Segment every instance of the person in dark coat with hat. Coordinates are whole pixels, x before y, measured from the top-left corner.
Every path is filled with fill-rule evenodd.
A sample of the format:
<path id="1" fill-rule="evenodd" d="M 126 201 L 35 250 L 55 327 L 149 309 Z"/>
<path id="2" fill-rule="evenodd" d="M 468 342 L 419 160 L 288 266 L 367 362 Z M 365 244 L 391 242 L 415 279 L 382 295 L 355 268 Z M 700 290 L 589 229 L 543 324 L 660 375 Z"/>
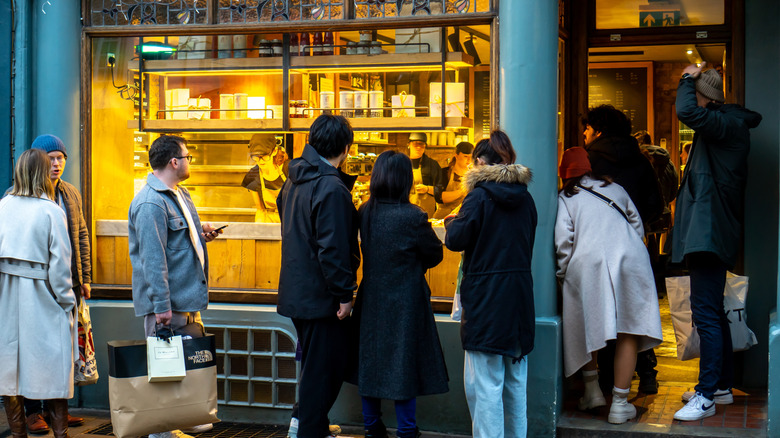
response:
<path id="1" fill-rule="evenodd" d="M 750 147 L 750 129 L 757 127 L 762 119 L 761 115 L 735 104 L 725 104 L 722 79 L 715 69 L 702 71 L 703 66 L 690 65 L 684 69 L 677 90 L 676 109 L 679 120 L 694 130 L 694 139 L 682 179 L 677 199 L 672 240 L 672 262 L 686 262 L 690 275 L 690 294 L 692 318 L 700 337 L 699 378 L 695 390 L 684 394 L 682 399 L 688 403 L 674 414 L 674 420 L 692 421 L 716 415 L 715 404 L 732 404 L 733 356 L 730 329 L 724 310 L 723 297 L 727 269 L 736 264 L 742 229 L 744 197 L 747 174 L 747 158 Z"/>
<path id="2" fill-rule="evenodd" d="M 489 138 L 479 141 L 471 154 L 475 167 L 466 173 L 464 186 L 468 192 L 456 217 L 445 218 L 446 235 L 445 244 L 451 251 L 464 251 L 460 291 L 462 304 L 461 337 L 465 355 L 464 383 L 475 437 L 526 436 L 527 424 L 526 414 L 527 356 L 534 347 L 535 319 L 531 262 L 537 219 L 535 204 L 528 190 L 532 174 L 528 168 L 514 163 L 516 156 L 509 138 L 501 131 L 494 131 Z"/>
<path id="3" fill-rule="evenodd" d="M 387 437 L 381 418 L 380 399 L 394 399 L 398 424 L 397 437 L 417 437 L 415 410 L 417 396 L 444 393 L 448 391 L 447 372 L 430 302 L 431 292 L 425 278 L 426 271 L 440 263 L 443 257 L 442 243 L 433 230 L 424 212 L 408 201 L 413 179 L 411 161 L 406 155 L 393 151 L 385 151 L 377 158 L 371 175 L 370 198 L 360 209 L 360 231 L 363 260 L 363 278 L 359 288 L 353 317 L 357 318 L 360 326 L 358 380 L 359 392 L 362 397 L 366 437 Z"/>
<path id="4" fill-rule="evenodd" d="M 415 132 L 409 135 L 409 156 L 412 161 L 412 165 L 414 180 L 414 184 L 410 198 L 410 202 L 421 207 L 427 213 L 429 218 L 433 217 L 436 210 L 436 203 L 441 203 L 443 202 L 441 197 L 445 187 L 445 183 L 443 173 L 441 168 L 437 161 L 425 154 L 425 150 L 427 146 L 427 136 L 425 133 Z"/>

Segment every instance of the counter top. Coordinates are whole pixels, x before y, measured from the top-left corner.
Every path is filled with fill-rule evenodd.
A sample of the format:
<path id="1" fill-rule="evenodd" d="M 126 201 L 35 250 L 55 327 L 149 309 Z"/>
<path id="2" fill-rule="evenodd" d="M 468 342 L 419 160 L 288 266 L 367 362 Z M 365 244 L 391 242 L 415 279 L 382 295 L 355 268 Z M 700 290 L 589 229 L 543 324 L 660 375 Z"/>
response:
<path id="1" fill-rule="evenodd" d="M 272 223 L 230 222 L 210 222 L 215 227 L 227 224 L 229 226 L 224 229 L 220 239 L 241 240 L 281 240 L 281 235 L 280 224 Z M 128 220 L 98 220 L 95 224 L 95 236 L 128 237 Z M 446 232 L 443 226 L 434 226 L 433 228 L 440 240 L 444 241 Z"/>

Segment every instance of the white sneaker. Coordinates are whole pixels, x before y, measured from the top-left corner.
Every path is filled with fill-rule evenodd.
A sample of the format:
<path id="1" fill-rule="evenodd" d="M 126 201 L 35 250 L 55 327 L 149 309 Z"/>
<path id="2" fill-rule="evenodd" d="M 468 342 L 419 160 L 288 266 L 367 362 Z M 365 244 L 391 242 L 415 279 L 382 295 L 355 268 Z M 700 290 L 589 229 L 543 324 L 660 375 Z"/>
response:
<path id="1" fill-rule="evenodd" d="M 617 397 L 615 397 L 612 402 L 608 416 L 608 422 L 612 424 L 622 424 L 635 417 L 637 413 L 635 406 L 624 399 L 621 401 L 616 401 Z"/>
<path id="2" fill-rule="evenodd" d="M 700 393 L 696 392 L 690 399 L 686 405 L 675 413 L 674 418 L 675 420 L 686 421 L 694 421 L 713 416 L 716 414 L 715 402 L 706 398 Z"/>
<path id="3" fill-rule="evenodd" d="M 195 426 L 185 429 L 182 430 L 183 433 L 190 434 L 194 434 L 207 432 L 212 430 L 213 428 L 213 424 L 211 423 L 206 423 L 208 424 L 204 424 Z"/>
<path id="4" fill-rule="evenodd" d="M 733 403 L 733 395 L 731 389 L 719 390 L 721 389 L 715 391 L 714 396 L 714 400 L 715 404 L 725 405 Z M 696 391 L 688 391 L 682 394 L 682 401 L 687 403 L 696 393 Z"/>

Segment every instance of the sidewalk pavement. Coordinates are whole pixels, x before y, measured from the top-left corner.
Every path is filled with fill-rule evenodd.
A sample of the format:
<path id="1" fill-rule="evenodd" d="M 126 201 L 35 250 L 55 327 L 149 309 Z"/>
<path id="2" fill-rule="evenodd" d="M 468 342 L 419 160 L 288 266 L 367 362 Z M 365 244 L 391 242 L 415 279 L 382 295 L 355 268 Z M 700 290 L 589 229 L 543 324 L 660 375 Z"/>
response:
<path id="1" fill-rule="evenodd" d="M 223 438 L 286 438 L 287 426 L 285 426 L 225 422 L 215 424 L 215 430 L 195 435 L 199 438 L 212 438 L 216 437 Z M 111 432 L 109 411 L 105 410 L 81 409 L 71 408 L 70 413 L 75 416 L 84 417 L 86 422 L 81 426 L 70 428 L 69 432 L 70 438 L 98 438 L 115 437 Z M 362 438 L 363 427 L 347 426 L 342 426 L 344 432 L 338 436 L 342 438 Z M 0 414 L 0 438 L 10 437 L 11 435 L 6 416 L 3 410 Z M 462 435 L 452 435 L 429 432 L 422 432 L 422 438 L 470 438 Z M 50 438 L 54 436 L 50 432 L 44 435 L 27 435 L 31 437 Z"/>

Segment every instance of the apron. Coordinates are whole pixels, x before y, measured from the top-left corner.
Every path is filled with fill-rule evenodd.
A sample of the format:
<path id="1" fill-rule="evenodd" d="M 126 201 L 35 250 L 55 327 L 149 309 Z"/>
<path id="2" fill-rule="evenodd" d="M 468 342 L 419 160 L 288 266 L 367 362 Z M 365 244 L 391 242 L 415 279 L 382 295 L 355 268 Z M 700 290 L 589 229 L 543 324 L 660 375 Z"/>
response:
<path id="1" fill-rule="evenodd" d="M 283 184 L 287 180 L 283 172 L 279 172 L 279 177 L 273 181 L 266 181 L 261 170 L 259 173 L 259 179 L 261 186 L 259 193 L 261 203 L 264 207 L 257 210 L 255 216 L 255 222 L 274 223 L 280 223 L 280 218 L 277 209 L 276 201 Z"/>
<path id="2" fill-rule="evenodd" d="M 437 209 L 433 219 L 442 219 L 451 214 L 454 209 L 461 204 L 466 195 L 461 193 L 461 196 L 455 200 L 451 202 L 443 204 L 437 204 Z M 451 173 L 449 182 L 444 191 L 454 191 L 460 189 L 462 176 L 456 174 L 454 170 Z"/>
<path id="3" fill-rule="evenodd" d="M 417 184 L 422 184 L 422 178 L 421 167 L 413 168 L 413 187 L 409 197 L 410 203 L 417 205 L 423 209 L 427 213 L 429 218 L 433 217 L 436 207 L 436 203 L 434 197 L 425 193 L 418 194 L 414 188 Z"/>

